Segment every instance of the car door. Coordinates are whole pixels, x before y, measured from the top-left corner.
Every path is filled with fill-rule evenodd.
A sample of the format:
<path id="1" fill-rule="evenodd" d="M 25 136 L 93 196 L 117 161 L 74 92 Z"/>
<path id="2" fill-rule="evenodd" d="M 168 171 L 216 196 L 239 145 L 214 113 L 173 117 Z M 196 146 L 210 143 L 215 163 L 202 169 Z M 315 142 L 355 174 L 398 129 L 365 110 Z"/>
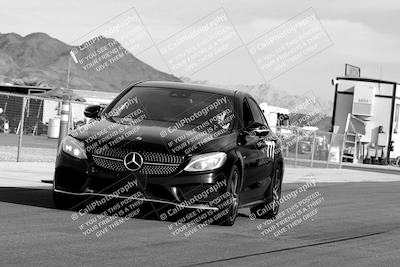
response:
<path id="1" fill-rule="evenodd" d="M 241 145 L 239 146 L 239 150 L 242 154 L 244 166 L 244 177 L 242 189 L 242 193 L 240 195 L 240 200 L 241 204 L 249 203 L 258 199 L 260 195 L 264 194 L 263 188 L 266 188 L 270 181 L 266 181 L 266 177 L 267 167 L 265 154 L 263 152 L 261 148 L 265 146 L 264 139 L 251 134 L 243 134 L 241 138 Z M 242 117 L 243 121 L 242 128 L 245 130 L 249 126 L 255 122 L 255 120 L 259 120 L 259 114 L 255 113 L 254 116 L 249 103 L 249 99 L 245 97 L 242 104 L 243 106 L 243 112 Z"/>
<path id="2" fill-rule="evenodd" d="M 263 113 L 261 109 L 257 103 L 253 98 L 248 98 L 250 108 L 255 122 L 261 123 L 271 132 L 268 136 L 260 137 L 257 149 L 262 153 L 261 158 L 259 162 L 260 167 L 258 171 L 261 173 L 259 175 L 265 179 L 269 177 L 272 177 L 273 173 L 274 159 L 275 158 L 276 140 L 273 136 L 273 134 L 270 129 Z"/>

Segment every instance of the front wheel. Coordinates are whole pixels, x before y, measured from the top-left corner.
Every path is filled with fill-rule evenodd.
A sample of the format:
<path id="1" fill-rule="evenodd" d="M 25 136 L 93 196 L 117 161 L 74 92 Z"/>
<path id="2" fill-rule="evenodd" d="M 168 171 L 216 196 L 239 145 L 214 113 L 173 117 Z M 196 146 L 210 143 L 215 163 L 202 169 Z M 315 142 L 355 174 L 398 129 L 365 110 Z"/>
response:
<path id="1" fill-rule="evenodd" d="M 218 221 L 217 223 L 221 225 L 227 226 L 231 226 L 234 224 L 238 214 L 239 200 L 239 187 L 240 173 L 239 169 L 237 165 L 233 165 L 235 166 L 232 168 L 230 176 L 228 180 L 227 190 L 230 194 L 231 200 L 230 198 L 230 203 L 227 207 L 223 207 L 219 212 L 223 212 L 224 214 Z"/>
<path id="2" fill-rule="evenodd" d="M 271 183 L 266 192 L 266 199 L 264 203 L 255 206 L 251 208 L 251 212 L 258 218 L 265 219 L 273 219 L 278 214 L 279 210 L 281 194 L 282 178 L 282 167 L 280 166 L 274 171 L 274 178 Z"/>

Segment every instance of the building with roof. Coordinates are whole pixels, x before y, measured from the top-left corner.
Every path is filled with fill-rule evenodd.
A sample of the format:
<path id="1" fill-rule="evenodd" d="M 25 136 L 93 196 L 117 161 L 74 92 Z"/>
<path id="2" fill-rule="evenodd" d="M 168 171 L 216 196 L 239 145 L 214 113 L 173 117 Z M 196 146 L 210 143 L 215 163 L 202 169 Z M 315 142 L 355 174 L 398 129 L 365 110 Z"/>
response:
<path id="1" fill-rule="evenodd" d="M 346 134 L 347 138 L 345 138 L 343 156 L 352 162 L 377 163 L 383 163 L 392 158 L 400 157 L 400 92 L 398 82 L 367 78 L 357 77 L 338 77 L 332 81 L 335 88 L 334 106 L 332 119 L 333 133 Z"/>

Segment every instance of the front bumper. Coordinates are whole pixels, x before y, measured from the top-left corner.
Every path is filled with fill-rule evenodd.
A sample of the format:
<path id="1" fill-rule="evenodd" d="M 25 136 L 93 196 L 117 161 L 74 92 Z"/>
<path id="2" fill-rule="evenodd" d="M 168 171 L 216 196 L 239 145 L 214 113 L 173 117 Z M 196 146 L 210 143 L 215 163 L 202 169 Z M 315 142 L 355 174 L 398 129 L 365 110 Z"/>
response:
<path id="1" fill-rule="evenodd" d="M 137 197 L 118 195 L 120 196 L 114 196 L 109 194 L 90 192 L 75 193 L 62 190 L 55 189 L 53 190 L 55 193 L 75 196 L 84 197 L 107 197 L 111 196 L 112 198 L 119 199 L 127 199 L 135 201 L 142 201 L 146 203 L 154 203 L 166 205 L 171 205 L 175 206 L 179 208 L 190 209 L 214 210 L 216 210 L 215 211 L 219 209 L 216 207 L 211 207 L 206 205 L 200 204 L 187 205 L 183 203 L 176 203 L 168 201 L 157 199 L 151 199 L 143 197 Z"/>
<path id="2" fill-rule="evenodd" d="M 209 203 L 226 192 L 227 179 L 230 170 L 226 166 L 218 170 L 212 172 L 198 173 L 189 173 L 181 170 L 170 176 L 151 176 L 141 175 L 135 172 L 116 172 L 107 170 L 98 166 L 89 160 L 82 160 L 72 157 L 61 151 L 60 151 L 56 163 L 56 167 L 54 181 L 54 191 L 55 193 L 89 197 L 104 197 L 112 195 L 113 198 L 138 200 L 155 203 L 178 206 L 182 208 L 205 209 L 217 210 L 217 208 L 210 206 Z M 122 188 L 126 188 L 127 185 L 133 185 L 118 194 L 114 193 Z M 140 198 L 131 197 L 141 191 L 142 194 Z"/>

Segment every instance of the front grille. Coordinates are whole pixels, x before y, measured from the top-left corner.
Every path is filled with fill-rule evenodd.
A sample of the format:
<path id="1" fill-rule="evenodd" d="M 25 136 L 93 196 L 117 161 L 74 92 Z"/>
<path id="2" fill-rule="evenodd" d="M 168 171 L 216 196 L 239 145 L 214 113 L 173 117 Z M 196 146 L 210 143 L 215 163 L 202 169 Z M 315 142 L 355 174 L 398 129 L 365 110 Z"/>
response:
<path id="1" fill-rule="evenodd" d="M 114 171 L 121 172 L 128 171 L 124 165 L 123 160 L 109 159 L 104 158 L 97 155 L 93 155 L 93 160 L 96 165 L 102 168 Z"/>
<path id="2" fill-rule="evenodd" d="M 127 149 L 109 148 L 111 149 L 98 149 L 94 150 L 93 155 L 93 160 L 95 164 L 99 167 L 109 170 L 120 172 L 129 172 L 124 164 L 124 156 L 130 152 L 136 152 L 140 154 L 143 158 L 143 164 L 142 168 L 137 171 L 140 173 L 146 175 L 157 175 L 161 176 L 166 175 L 170 175 L 176 172 L 183 160 L 182 156 L 173 155 L 165 153 L 139 150 L 135 151 Z"/>
<path id="3" fill-rule="evenodd" d="M 178 166 L 171 165 L 173 166 L 165 165 L 148 165 L 144 164 L 144 165 L 140 171 L 138 171 L 144 174 L 160 175 L 164 175 L 173 174 L 178 168 Z"/>

